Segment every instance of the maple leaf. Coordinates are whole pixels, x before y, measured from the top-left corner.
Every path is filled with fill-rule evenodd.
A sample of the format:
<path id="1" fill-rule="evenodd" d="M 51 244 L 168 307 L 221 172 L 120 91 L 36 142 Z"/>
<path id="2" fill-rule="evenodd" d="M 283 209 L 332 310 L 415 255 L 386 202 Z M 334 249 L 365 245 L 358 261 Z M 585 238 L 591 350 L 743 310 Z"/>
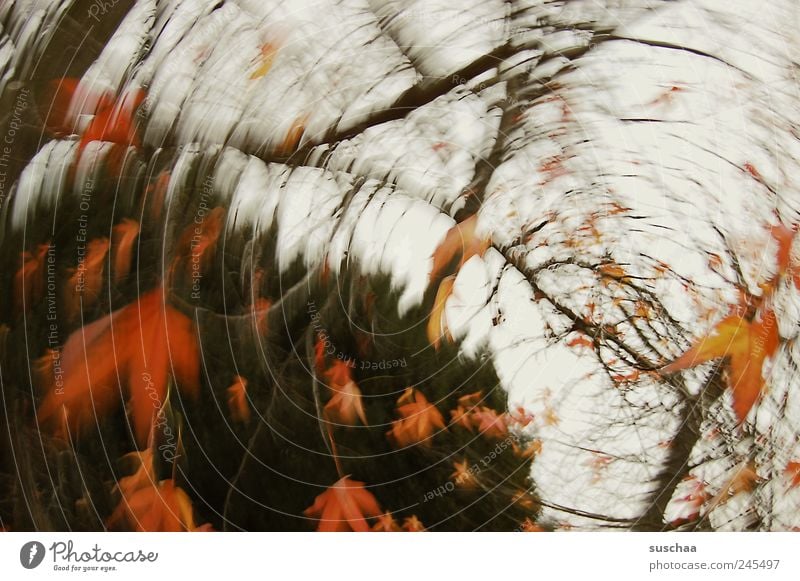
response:
<path id="1" fill-rule="evenodd" d="M 111 248 L 114 277 L 114 281 L 117 285 L 128 276 L 131 268 L 134 242 L 139 234 L 139 226 L 138 222 L 127 218 L 113 227 L 112 232 Z"/>
<path id="2" fill-rule="evenodd" d="M 196 396 L 199 386 L 199 351 L 192 322 L 186 315 L 164 302 L 162 289 L 158 288 L 142 295 L 137 301 L 75 331 L 68 339 L 61 351 L 60 362 L 63 380 L 59 386 L 52 377 L 38 413 L 39 419 L 43 424 L 57 424 L 57 432 L 64 436 L 67 427 L 76 431 L 95 422 L 98 416 L 110 413 L 119 403 L 118 381 L 122 380 L 127 391 L 135 438 L 140 445 L 146 443 L 154 418 L 164 401 L 170 376 L 176 380 L 179 388 L 187 395 Z"/>
<path id="3" fill-rule="evenodd" d="M 235 375 L 233 382 L 227 389 L 227 401 L 230 415 L 232 420 L 241 423 L 249 423 L 251 417 L 251 413 L 247 393 L 247 380 L 239 375 Z"/>
<path id="4" fill-rule="evenodd" d="M 414 515 L 405 518 L 403 524 L 403 531 L 408 532 L 422 532 L 426 531 L 426 530 L 422 522 L 418 519 L 416 515 Z"/>
<path id="5" fill-rule="evenodd" d="M 483 254 L 489 247 L 491 242 L 489 237 L 478 237 L 477 233 L 478 215 L 475 214 L 450 228 L 433 254 L 433 264 L 429 280 L 436 280 L 445 269 L 455 258 L 459 257 L 458 269 L 473 256 Z"/>
<path id="6" fill-rule="evenodd" d="M 324 373 L 329 382 L 329 388 L 334 394 L 325 406 L 323 411 L 325 419 L 331 422 L 351 426 L 356 425 L 356 420 L 360 419 L 362 424 L 367 425 L 366 415 L 363 406 L 361 391 L 353 379 L 350 368 L 346 362 L 337 359 L 329 370 Z"/>
<path id="7" fill-rule="evenodd" d="M 676 360 L 660 369 L 662 373 L 673 373 L 711 360 L 725 357 L 729 358 L 729 385 L 733 394 L 733 406 L 740 423 L 744 420 L 762 391 L 765 381 L 763 374 L 765 360 L 774 355 L 780 343 L 774 311 L 770 309 L 760 314 L 752 323 L 736 314 L 727 316 L 714 327 L 709 335 L 695 342 L 692 347 Z"/>
<path id="8" fill-rule="evenodd" d="M 377 532 L 400 532 L 402 529 L 390 512 L 386 512 L 377 517 L 377 522 L 372 526 L 372 531 Z"/>
<path id="9" fill-rule="evenodd" d="M 409 388 L 399 400 L 398 404 L 410 400 L 397 408 L 401 418 L 392 423 L 392 429 L 386 435 L 399 447 L 405 447 L 419 443 L 430 446 L 433 435 L 438 430 L 446 430 L 444 418 L 435 405 L 429 403 L 421 392 Z"/>
<path id="10" fill-rule="evenodd" d="M 442 280 L 439 286 L 434 300 L 434 304 L 429 318 L 426 331 L 428 342 L 438 350 L 443 336 L 452 342 L 453 338 L 447 325 L 445 309 L 447 300 L 452 293 L 455 280 L 455 276 L 451 275 Z"/>
<path id="11" fill-rule="evenodd" d="M 317 531 L 323 532 L 365 532 L 370 530 L 366 518 L 377 517 L 383 513 L 374 495 L 364 488 L 364 483 L 350 479 L 349 475 L 343 477 L 324 492 L 317 496 L 312 506 L 306 509 L 303 515 L 319 520 Z"/>
<path id="12" fill-rule="evenodd" d="M 544 529 L 539 525 L 533 521 L 528 517 L 527 517 L 520 526 L 520 532 L 544 532 Z"/>
<path id="13" fill-rule="evenodd" d="M 486 406 L 482 406 L 477 410 L 473 411 L 472 416 L 473 423 L 480 433 L 485 436 L 490 438 L 501 439 L 508 435 L 508 427 L 505 414 L 499 414 L 494 410 Z"/>
<path id="14" fill-rule="evenodd" d="M 512 450 L 515 455 L 523 459 L 532 459 L 542 451 L 542 442 L 539 440 L 535 440 L 524 446 L 519 445 L 515 442 L 512 442 Z"/>
<path id="15" fill-rule="evenodd" d="M 516 408 L 508 413 L 506 417 L 507 421 L 514 424 L 519 427 L 524 428 L 534 421 L 535 417 L 522 406 L 517 406 Z"/>
<path id="16" fill-rule="evenodd" d="M 106 524 L 111 528 L 126 528 L 140 532 L 181 532 L 198 530 L 194 518 L 192 502 L 184 490 L 177 486 L 173 479 L 166 479 L 155 485 L 144 486 L 129 493 L 125 494 Z M 210 525 L 203 525 L 199 530 L 209 531 Z"/>
<path id="17" fill-rule="evenodd" d="M 567 342 L 568 347 L 578 348 L 579 347 L 583 348 L 594 349 L 595 345 L 594 341 L 589 337 L 579 332 L 576 336 Z"/>
<path id="18" fill-rule="evenodd" d="M 451 480 L 460 488 L 473 489 L 478 487 L 479 483 L 474 470 L 470 466 L 468 460 L 456 461 L 453 464 L 455 470 L 450 476 Z"/>

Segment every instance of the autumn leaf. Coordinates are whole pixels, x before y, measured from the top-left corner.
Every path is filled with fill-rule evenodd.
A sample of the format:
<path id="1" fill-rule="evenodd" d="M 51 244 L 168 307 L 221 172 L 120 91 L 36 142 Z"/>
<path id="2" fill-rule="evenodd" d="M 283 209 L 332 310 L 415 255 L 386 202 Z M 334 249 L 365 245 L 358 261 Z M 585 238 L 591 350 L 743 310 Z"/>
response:
<path id="1" fill-rule="evenodd" d="M 479 237 L 477 233 L 478 215 L 475 214 L 450 228 L 433 254 L 433 264 L 429 279 L 434 282 L 454 259 L 459 258 L 458 269 L 471 258 L 476 255 L 482 255 L 489 247 L 492 241 L 487 237 Z"/>
<path id="2" fill-rule="evenodd" d="M 508 427 L 505 414 L 499 414 L 494 410 L 485 406 L 483 406 L 473 412 L 471 417 L 473 424 L 482 435 L 490 438 L 501 439 L 508 435 Z"/>
<path id="3" fill-rule="evenodd" d="M 81 428 L 95 423 L 98 417 L 110 413 L 119 403 L 118 380 L 126 387 L 134 434 L 139 445 L 145 445 L 154 418 L 164 401 L 170 376 L 185 395 L 196 396 L 199 386 L 199 351 L 192 322 L 186 315 L 164 302 L 161 287 L 140 296 L 139 300 L 77 330 L 70 336 L 61 351 L 60 362 L 63 380 L 59 386 L 52 377 L 48 384 L 48 392 L 39 409 L 39 420 L 44 424 L 55 424 L 57 433 L 64 435 L 66 427 L 79 432 Z"/>
<path id="4" fill-rule="evenodd" d="M 377 517 L 377 522 L 372 526 L 372 531 L 377 532 L 400 532 L 402 529 L 390 512 L 385 512 L 385 513 Z"/>
<path id="5" fill-rule="evenodd" d="M 723 485 L 719 493 L 710 500 L 707 512 L 709 512 L 718 506 L 722 506 L 735 496 L 744 492 L 748 492 L 752 491 L 760 480 L 761 480 L 756 471 L 754 463 L 751 461 L 741 463 L 735 468 L 733 473 L 727 481 Z"/>
<path id="6" fill-rule="evenodd" d="M 422 522 L 418 519 L 416 515 L 411 516 L 406 518 L 403 523 L 403 531 L 408 532 L 422 532 L 426 531 L 426 530 Z"/>
<path id="7" fill-rule="evenodd" d="M 405 447 L 419 443 L 430 446 L 432 438 L 437 430 L 445 430 L 444 418 L 435 405 L 429 403 L 422 393 L 412 389 L 410 393 L 412 400 L 398 407 L 398 412 L 401 418 L 392 423 L 392 428 L 386 435 L 399 447 Z M 398 400 L 398 405 L 409 396 L 405 395 Z"/>
<path id="8" fill-rule="evenodd" d="M 479 484 L 475 471 L 470 466 L 468 460 L 463 460 L 453 462 L 454 472 L 450 475 L 450 479 L 454 482 L 457 487 L 468 489 L 473 489 L 478 488 Z"/>
<path id="9" fill-rule="evenodd" d="M 362 424 L 367 425 L 366 415 L 363 407 L 361 391 L 353 379 L 349 365 L 344 361 L 337 359 L 329 370 L 324 373 L 329 383 L 329 388 L 334 394 L 325 406 L 323 411 L 325 419 L 330 422 L 351 426 L 356 425 L 356 420 L 360 419 Z"/>
<path id="10" fill-rule="evenodd" d="M 136 221 L 126 218 L 120 223 L 114 226 L 112 230 L 111 249 L 113 269 L 113 281 L 118 284 L 127 277 L 130 272 L 133 257 L 134 243 L 139 233 L 139 225 Z"/>
<path id="11" fill-rule="evenodd" d="M 125 528 L 139 532 L 180 532 L 198 530 L 194 518 L 194 513 L 191 500 L 184 490 L 177 486 L 173 479 L 166 479 L 155 485 L 144 486 L 128 494 L 123 494 L 123 498 L 109 519 L 107 524 L 111 528 Z M 200 530 L 208 530 L 209 525 L 203 525 Z"/>
<path id="12" fill-rule="evenodd" d="M 123 145 L 129 145 L 139 148 L 140 142 L 137 132 L 135 116 L 139 107 L 145 99 L 145 92 L 141 90 L 136 90 L 125 94 L 120 98 L 111 102 L 107 100 L 101 100 L 97 111 L 81 137 L 79 148 L 80 153 L 88 143 L 95 141 L 103 141 Z"/>
<path id="13" fill-rule="evenodd" d="M 687 494 L 675 500 L 681 506 L 682 511 L 685 515 L 672 520 L 670 524 L 677 526 L 684 523 L 696 521 L 699 516 L 702 508 L 710 496 L 707 491 L 706 487 L 706 483 L 694 475 L 687 475 L 682 481 L 680 485 L 687 491 Z"/>
<path id="14" fill-rule="evenodd" d="M 520 526 L 520 532 L 544 532 L 544 529 L 539 525 L 533 521 L 528 517 L 527 517 Z"/>
<path id="15" fill-rule="evenodd" d="M 790 486 L 795 488 L 800 486 L 800 461 L 792 461 L 788 462 L 785 468 L 784 473 L 790 480 Z"/>
<path id="16" fill-rule="evenodd" d="M 452 292 L 455 280 L 455 276 L 451 275 L 442 280 L 437 291 L 427 326 L 427 336 L 428 342 L 438 350 L 443 336 L 449 341 L 454 341 L 447 325 L 445 309 L 447 300 L 450 296 Z"/>
<path id="17" fill-rule="evenodd" d="M 512 449 L 514 454 L 521 459 L 532 459 L 542 451 L 542 442 L 539 440 L 534 440 L 526 445 L 522 445 L 512 442 Z"/>
<path id="18" fill-rule="evenodd" d="M 364 488 L 364 483 L 352 480 L 348 476 L 344 476 L 316 498 L 312 506 L 306 509 L 303 515 L 319 520 L 317 531 L 323 532 L 365 532 L 371 530 L 366 521 L 367 518 L 377 517 L 383 513 L 376 498 L 369 491 Z"/>
<path id="19" fill-rule="evenodd" d="M 182 263 L 186 276 L 194 277 L 207 271 L 213 260 L 216 245 L 224 224 L 225 210 L 221 207 L 215 207 L 205 215 L 199 216 L 201 222 L 191 224 L 184 229 L 178 241 L 175 259 L 173 263 L 173 268 Z"/>
<path id="20" fill-rule="evenodd" d="M 735 314 L 725 318 L 716 325 L 709 335 L 695 342 L 692 347 L 676 360 L 662 368 L 661 372 L 667 374 L 692 367 L 711 360 L 725 357 L 729 358 L 729 384 L 733 394 L 733 407 L 740 422 L 744 420 L 761 393 L 765 382 L 763 371 L 765 360 L 774 355 L 780 343 L 774 311 L 767 310 L 751 322 Z"/>
<path id="21" fill-rule="evenodd" d="M 259 79 L 267 74 L 271 68 L 278 50 L 278 48 L 269 43 L 266 43 L 261 46 L 260 55 L 256 62 L 257 66 L 256 67 L 250 76 L 251 81 Z"/>
<path id="22" fill-rule="evenodd" d="M 250 422 L 251 414 L 247 392 L 248 381 L 239 375 L 235 375 L 233 382 L 227 389 L 227 400 L 230 416 L 233 421 L 246 424 Z"/>

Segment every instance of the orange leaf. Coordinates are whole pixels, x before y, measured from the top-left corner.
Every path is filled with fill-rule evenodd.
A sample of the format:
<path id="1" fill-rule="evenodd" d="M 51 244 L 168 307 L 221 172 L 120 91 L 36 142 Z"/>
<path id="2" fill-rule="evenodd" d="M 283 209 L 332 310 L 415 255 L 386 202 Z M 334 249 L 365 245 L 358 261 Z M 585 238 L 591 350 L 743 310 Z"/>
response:
<path id="1" fill-rule="evenodd" d="M 123 494 L 123 498 L 109 519 L 108 523 L 109 527 L 116 528 L 124 527 L 139 532 L 177 532 L 192 531 L 197 529 L 194 519 L 192 502 L 184 490 L 175 485 L 174 479 L 166 479 L 155 485 L 144 486 L 128 494 Z M 208 530 L 208 525 L 203 525 L 202 530 Z"/>
<path id="2" fill-rule="evenodd" d="M 498 414 L 494 409 L 483 406 L 472 413 L 472 420 L 473 424 L 482 435 L 490 438 L 501 439 L 505 437 L 508 433 L 508 429 L 505 414 Z"/>
<path id="3" fill-rule="evenodd" d="M 427 334 L 428 342 L 438 350 L 443 336 L 452 342 L 452 337 L 447 326 L 445 310 L 446 302 L 452 292 L 455 279 L 455 276 L 451 275 L 442 280 L 439 286 L 434 302 L 427 326 Z"/>
<path id="4" fill-rule="evenodd" d="M 800 461 L 790 461 L 785 468 L 784 473 L 790 480 L 790 487 L 800 487 Z"/>
<path id="5" fill-rule="evenodd" d="M 195 279 L 207 271 L 213 260 L 216 245 L 224 224 L 225 210 L 221 207 L 216 207 L 206 214 L 197 218 L 202 218 L 198 224 L 196 221 L 185 228 L 178 242 L 175 263 L 183 262 L 186 275 Z"/>
<path id="6" fill-rule="evenodd" d="M 429 403 L 422 393 L 412 390 L 413 401 L 402 405 L 397 409 L 402 419 L 396 420 L 392 423 L 392 428 L 387 435 L 399 448 L 419 443 L 429 446 L 436 431 L 445 429 L 444 418 L 435 405 Z M 402 402 L 406 396 L 399 398 L 398 403 Z"/>
<path id="7" fill-rule="evenodd" d="M 708 361 L 746 350 L 749 345 L 749 336 L 750 325 L 748 321 L 736 315 L 732 315 L 727 317 L 715 326 L 709 335 L 696 341 L 694 345 L 676 360 L 662 368 L 663 373 L 671 373 L 699 365 Z"/>
<path id="8" fill-rule="evenodd" d="M 423 524 L 415 515 L 410 516 L 412 517 L 408 517 L 404 520 L 403 527 L 403 531 L 408 532 L 423 532 L 426 530 Z"/>
<path id="9" fill-rule="evenodd" d="M 441 242 L 433 254 L 433 266 L 428 280 L 436 280 L 445 269 L 456 257 L 460 257 L 459 268 L 474 255 L 482 255 L 491 244 L 489 237 L 478 238 L 476 231 L 479 216 L 475 214 L 450 228 Z"/>
<path id="10" fill-rule="evenodd" d="M 257 61 L 257 66 L 250 76 L 250 80 L 256 80 L 266 75 L 271 68 L 278 48 L 268 43 L 266 43 L 261 46 L 261 53 Z"/>
<path id="11" fill-rule="evenodd" d="M 96 417 L 111 412 L 118 404 L 118 380 L 122 381 L 127 389 L 135 437 L 140 446 L 146 443 L 154 418 L 164 401 L 169 377 L 173 376 L 181 390 L 195 397 L 199 386 L 199 353 L 192 322 L 186 315 L 164 302 L 161 288 L 141 295 L 139 300 L 77 330 L 67 340 L 59 360 L 63 382 L 49 381 L 49 391 L 39 409 L 39 420 L 43 423 L 57 423 L 61 434 L 66 426 L 78 432 L 82 427 L 95 423 Z"/>
<path id="12" fill-rule="evenodd" d="M 232 383 L 227 389 L 227 401 L 231 418 L 234 421 L 242 423 L 249 423 L 251 416 L 251 412 L 248 400 L 247 391 L 247 387 L 248 383 L 246 379 L 236 374 Z"/>
<path id="13" fill-rule="evenodd" d="M 130 219 L 124 219 L 122 222 L 114 226 L 112 233 L 111 251 L 114 274 L 114 282 L 118 284 L 127 277 L 130 271 L 132 260 L 134 242 L 139 233 L 139 223 Z"/>
<path id="14" fill-rule="evenodd" d="M 344 476 L 316 498 L 312 506 L 304 511 L 303 515 L 319 520 L 317 531 L 324 532 L 365 532 L 370 530 L 365 518 L 377 517 L 383 513 L 375 497 L 364 488 L 364 483 L 352 480 L 348 476 Z"/>
<path id="15" fill-rule="evenodd" d="M 455 470 L 450 476 L 451 480 L 453 480 L 458 487 L 468 489 L 473 489 L 478 487 L 478 480 L 474 470 L 470 466 L 468 460 L 464 460 L 460 462 L 457 461 L 453 463 Z"/>
<path id="16" fill-rule="evenodd" d="M 371 531 L 378 532 L 399 532 L 402 530 L 390 512 L 385 512 L 382 516 L 377 517 L 377 521 Z"/>
<path id="17" fill-rule="evenodd" d="M 332 368 L 325 373 L 330 383 L 328 388 L 335 393 L 324 407 L 324 418 L 330 422 L 352 426 L 356 425 L 356 419 L 360 419 L 362 424 L 366 425 L 367 421 L 363 405 L 361 392 L 351 375 L 350 368 L 346 362 L 337 359 L 334 363 Z"/>

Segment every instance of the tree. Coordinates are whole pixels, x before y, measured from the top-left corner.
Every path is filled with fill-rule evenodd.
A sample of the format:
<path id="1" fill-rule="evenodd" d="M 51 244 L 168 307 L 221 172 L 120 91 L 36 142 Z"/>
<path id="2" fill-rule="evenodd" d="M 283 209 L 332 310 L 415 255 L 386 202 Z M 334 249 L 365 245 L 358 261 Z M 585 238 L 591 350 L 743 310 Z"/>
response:
<path id="1" fill-rule="evenodd" d="M 707 7 L 702 2 L 499 2 L 433 3 L 291 4 L 277 2 L 119 3 L 106 12 L 91 3 L 55 3 L 34 19 L 23 5 L 0 10 L 9 57 L 2 79 L 5 141 L 1 281 L 8 296 L 0 329 L 4 418 L 1 526 L 20 529 L 526 530 L 568 528 L 785 530 L 797 526 L 796 338 L 800 269 L 795 242 L 798 217 L 794 144 L 798 108 L 793 75 L 797 36 L 791 28 L 793 5 Z"/>

